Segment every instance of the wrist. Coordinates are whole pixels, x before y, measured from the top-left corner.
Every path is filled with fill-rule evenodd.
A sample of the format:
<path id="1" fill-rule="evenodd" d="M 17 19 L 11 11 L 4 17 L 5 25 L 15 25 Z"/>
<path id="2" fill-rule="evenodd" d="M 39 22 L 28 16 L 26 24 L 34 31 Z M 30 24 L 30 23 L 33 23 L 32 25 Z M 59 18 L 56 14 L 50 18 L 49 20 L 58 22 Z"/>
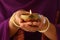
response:
<path id="1" fill-rule="evenodd" d="M 14 23 L 11 21 L 9 21 L 9 26 L 17 30 L 20 28 L 16 26 L 15 23 Z"/>
<path id="2" fill-rule="evenodd" d="M 10 31 L 10 37 L 14 35 L 18 30 L 19 29 L 15 24 L 14 26 L 13 20 L 14 22 L 14 18 L 12 16 L 9 21 L 9 25 Z"/>
<path id="3" fill-rule="evenodd" d="M 46 30 L 47 32 L 50 26 L 50 23 L 47 17 L 45 17 L 45 21 L 46 19 L 45 23 L 46 21 L 45 25 L 43 24 L 45 26 L 41 26 L 43 27 L 39 30 L 38 31 L 42 33 L 46 32 Z"/>
<path id="4" fill-rule="evenodd" d="M 17 29 L 19 29 L 19 26 L 15 20 L 16 20 L 15 17 L 16 13 L 14 13 L 10 19 L 10 22 L 13 27 Z"/>

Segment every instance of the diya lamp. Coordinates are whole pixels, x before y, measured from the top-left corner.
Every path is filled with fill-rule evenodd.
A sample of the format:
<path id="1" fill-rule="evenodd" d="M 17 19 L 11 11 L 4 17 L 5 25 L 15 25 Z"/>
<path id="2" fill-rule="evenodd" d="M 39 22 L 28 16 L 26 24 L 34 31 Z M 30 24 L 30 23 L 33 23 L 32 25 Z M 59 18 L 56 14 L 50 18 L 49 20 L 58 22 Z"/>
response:
<path id="1" fill-rule="evenodd" d="M 39 14 L 35 13 L 32 13 L 31 9 L 29 13 L 30 14 L 22 14 L 20 17 L 25 21 L 35 21 L 40 20 L 40 18 Z"/>

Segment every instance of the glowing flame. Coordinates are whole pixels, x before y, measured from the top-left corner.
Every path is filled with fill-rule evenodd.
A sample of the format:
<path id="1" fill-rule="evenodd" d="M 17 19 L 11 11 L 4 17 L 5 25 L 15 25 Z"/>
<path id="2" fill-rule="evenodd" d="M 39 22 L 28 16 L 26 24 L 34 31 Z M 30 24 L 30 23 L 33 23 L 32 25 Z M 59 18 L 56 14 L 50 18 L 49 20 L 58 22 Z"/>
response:
<path id="1" fill-rule="evenodd" d="M 30 9 L 30 14 L 32 14 L 32 11 Z"/>

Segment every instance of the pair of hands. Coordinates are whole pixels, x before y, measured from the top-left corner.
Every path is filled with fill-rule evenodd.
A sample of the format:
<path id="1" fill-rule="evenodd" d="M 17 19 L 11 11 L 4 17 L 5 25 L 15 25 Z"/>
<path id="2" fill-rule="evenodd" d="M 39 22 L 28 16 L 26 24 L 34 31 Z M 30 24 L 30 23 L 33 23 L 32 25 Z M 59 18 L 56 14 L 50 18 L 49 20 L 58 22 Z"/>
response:
<path id="1" fill-rule="evenodd" d="M 16 25 L 19 25 L 16 27 L 23 29 L 25 31 L 31 32 L 35 32 L 39 30 L 43 30 L 47 28 L 47 21 L 46 21 L 44 16 L 42 15 L 40 15 L 40 20 L 42 21 L 38 22 L 40 21 L 36 22 L 36 21 L 31 22 L 33 21 L 25 22 L 20 18 L 21 14 L 25 14 L 30 12 L 28 12 L 23 10 L 19 10 L 15 12 L 10 19 L 10 21 L 14 22 L 12 21 L 14 21 Z M 31 26 L 31 25 L 35 25 L 36 26 Z"/>

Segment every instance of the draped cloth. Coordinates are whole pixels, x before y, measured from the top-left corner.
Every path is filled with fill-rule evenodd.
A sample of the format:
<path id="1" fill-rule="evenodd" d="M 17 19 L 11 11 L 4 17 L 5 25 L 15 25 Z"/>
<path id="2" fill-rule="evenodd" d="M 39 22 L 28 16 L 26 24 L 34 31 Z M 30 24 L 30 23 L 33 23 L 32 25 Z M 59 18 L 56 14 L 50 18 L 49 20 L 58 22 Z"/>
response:
<path id="1" fill-rule="evenodd" d="M 15 36 L 10 39 L 12 40 L 24 40 L 24 31 L 22 30 L 18 30 L 18 32 L 14 35 Z"/>
<path id="2" fill-rule="evenodd" d="M 41 33 L 37 32 L 27 32 L 20 29 L 18 31 L 14 36 L 14 37 L 11 38 L 11 40 L 41 40 Z"/>
<path id="3" fill-rule="evenodd" d="M 29 11 L 31 8 L 32 12 L 36 12 L 45 16 L 50 20 L 50 22 L 54 24 L 55 26 L 56 27 L 58 40 L 60 40 L 59 36 L 60 38 L 60 24 L 55 24 L 56 14 L 57 16 L 57 10 L 60 10 L 60 1 L 58 0 L 0 0 L 0 19 L 1 17 L 0 22 L 0 40 L 10 40 L 9 33 L 9 20 L 12 14 L 16 11 L 20 9 L 23 9 Z M 27 33 L 27 32 L 21 32 L 20 31 L 21 35 L 20 36 L 25 34 L 26 33 L 27 36 Z M 36 37 L 38 38 L 39 37 L 42 38 L 40 36 L 38 36 L 42 34 L 41 33 L 37 33 L 36 34 L 37 35 L 38 34 L 40 34 Z M 31 35 L 35 33 L 28 33 L 28 34 L 32 34 Z M 24 37 L 20 38 L 23 40 Z M 17 34 L 19 34 L 18 32 Z M 18 35 L 18 37 L 19 37 L 19 36 Z"/>

